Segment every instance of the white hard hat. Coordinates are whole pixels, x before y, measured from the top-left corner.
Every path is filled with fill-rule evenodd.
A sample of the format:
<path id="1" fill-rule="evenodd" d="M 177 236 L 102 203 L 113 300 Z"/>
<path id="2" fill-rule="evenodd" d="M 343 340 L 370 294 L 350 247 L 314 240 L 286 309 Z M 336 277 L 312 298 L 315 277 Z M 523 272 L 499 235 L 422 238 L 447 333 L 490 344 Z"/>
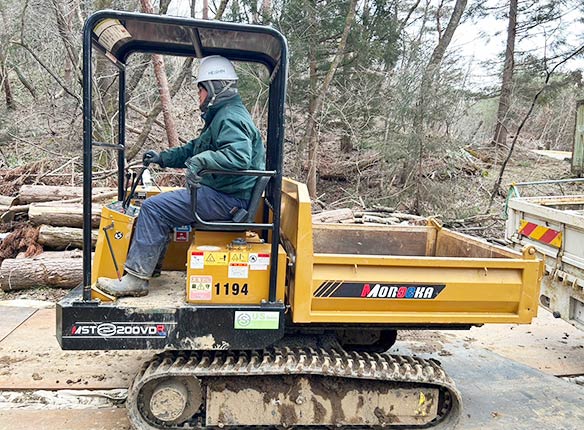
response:
<path id="1" fill-rule="evenodd" d="M 232 64 L 228 59 L 218 55 L 211 56 L 205 57 L 200 62 L 199 71 L 196 83 L 214 80 L 238 80 L 238 77 Z"/>

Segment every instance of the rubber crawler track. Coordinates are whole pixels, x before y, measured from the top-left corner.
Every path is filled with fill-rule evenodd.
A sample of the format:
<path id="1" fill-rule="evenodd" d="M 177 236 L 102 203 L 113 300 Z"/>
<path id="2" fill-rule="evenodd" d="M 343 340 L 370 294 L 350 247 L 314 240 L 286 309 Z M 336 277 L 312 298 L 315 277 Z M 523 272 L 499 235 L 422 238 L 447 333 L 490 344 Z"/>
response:
<path id="1" fill-rule="evenodd" d="M 209 428 L 200 426 L 195 421 L 178 426 L 158 425 L 147 419 L 142 412 L 143 407 L 140 403 L 140 390 L 147 384 L 156 380 L 161 381 L 169 377 L 198 377 L 196 378 L 250 376 L 307 375 L 318 375 L 361 379 L 365 384 L 367 380 L 378 380 L 407 385 L 419 385 L 436 387 L 449 399 L 439 412 L 439 417 L 430 425 L 414 428 L 427 428 L 444 430 L 454 428 L 462 412 L 462 404 L 461 397 L 453 382 L 436 361 L 422 359 L 417 357 L 349 352 L 335 349 L 293 348 L 270 348 L 260 351 L 196 351 L 166 352 L 158 355 L 145 364 L 130 386 L 127 402 L 130 420 L 136 429 L 144 430 Z M 385 428 L 405 428 L 402 426 L 386 425 Z M 310 426 L 310 428 L 329 428 L 326 426 Z M 254 426 L 253 428 L 271 428 Z"/>

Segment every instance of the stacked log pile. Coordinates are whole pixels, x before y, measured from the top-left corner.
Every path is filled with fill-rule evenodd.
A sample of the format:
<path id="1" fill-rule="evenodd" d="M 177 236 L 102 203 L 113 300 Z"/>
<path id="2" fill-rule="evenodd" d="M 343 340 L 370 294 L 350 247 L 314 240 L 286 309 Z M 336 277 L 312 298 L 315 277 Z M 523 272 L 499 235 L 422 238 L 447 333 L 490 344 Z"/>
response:
<path id="1" fill-rule="evenodd" d="M 416 215 L 399 212 L 392 208 L 382 207 L 375 207 L 370 210 L 363 210 L 355 211 L 345 208 L 341 209 L 329 210 L 314 214 L 312 218 L 314 223 L 331 223 L 354 224 L 377 225 L 381 224 L 386 225 L 397 225 L 401 224 L 420 225 L 427 225 L 428 219 L 424 217 Z"/>
<path id="2" fill-rule="evenodd" d="M 23 185 L 17 197 L 0 196 L 0 218 L 6 228 L 10 223 L 14 225 L 13 231 L 4 237 L 0 246 L 0 288 L 5 291 L 35 287 L 73 288 L 82 282 L 82 270 L 83 224 L 82 187 L 63 187 L 32 185 Z M 92 228 L 96 229 L 99 225 L 102 203 L 116 197 L 117 191 L 110 188 L 95 188 L 93 192 L 92 221 Z M 97 241 L 97 230 L 92 231 L 92 248 Z"/>

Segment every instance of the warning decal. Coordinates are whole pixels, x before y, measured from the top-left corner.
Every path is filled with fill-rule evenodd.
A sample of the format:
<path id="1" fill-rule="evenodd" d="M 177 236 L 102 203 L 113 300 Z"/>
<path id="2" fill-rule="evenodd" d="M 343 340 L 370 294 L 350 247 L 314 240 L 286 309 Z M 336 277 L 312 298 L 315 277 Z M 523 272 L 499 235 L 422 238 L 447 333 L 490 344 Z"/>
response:
<path id="1" fill-rule="evenodd" d="M 227 252 L 204 252 L 204 265 L 210 265 L 225 266 L 229 264 L 229 257 Z"/>
<path id="2" fill-rule="evenodd" d="M 243 263 L 248 264 L 249 254 L 248 252 L 237 251 L 233 251 L 231 252 L 230 253 L 230 260 L 229 258 L 230 263 Z"/>
<path id="3" fill-rule="evenodd" d="M 192 252 L 190 262 L 190 268 L 193 269 L 203 269 L 204 267 L 204 252 Z"/>
<path id="4" fill-rule="evenodd" d="M 250 270 L 263 271 L 267 270 L 270 263 L 270 254 L 266 253 L 250 253 L 248 258 L 249 266 Z"/>
<path id="5" fill-rule="evenodd" d="M 561 248 L 562 244 L 562 233 L 553 229 L 535 224 L 522 219 L 520 221 L 520 225 L 518 233 L 522 235 L 557 248 Z"/>
<path id="6" fill-rule="evenodd" d="M 108 51 L 111 51 L 116 43 L 122 40 L 131 38 L 131 35 L 118 19 L 104 19 L 95 26 L 94 32 L 98 38 L 98 43 Z"/>
<path id="7" fill-rule="evenodd" d="M 208 301 L 212 300 L 212 276 L 190 276 L 189 300 L 201 300 Z"/>
<path id="8" fill-rule="evenodd" d="M 228 274 L 228 278 L 234 278 L 247 279 L 249 275 L 249 265 L 246 263 L 230 263 L 229 265 Z"/>

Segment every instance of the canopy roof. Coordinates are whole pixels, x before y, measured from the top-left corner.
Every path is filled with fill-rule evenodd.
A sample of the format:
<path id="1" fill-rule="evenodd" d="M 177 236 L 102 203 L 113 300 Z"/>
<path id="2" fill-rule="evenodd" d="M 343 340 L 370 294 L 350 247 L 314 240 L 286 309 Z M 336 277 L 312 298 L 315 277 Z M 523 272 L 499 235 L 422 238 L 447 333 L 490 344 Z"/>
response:
<path id="1" fill-rule="evenodd" d="M 119 62 L 125 63 L 128 56 L 133 52 L 149 52 L 162 54 L 201 57 L 218 54 L 237 61 L 247 61 L 264 63 L 271 71 L 286 57 L 286 42 L 284 37 L 276 30 L 269 27 L 176 17 L 132 13 L 108 10 L 104 10 L 93 14 L 86 23 L 86 35 L 91 31 L 93 42 L 99 47 L 113 55 Z"/>

